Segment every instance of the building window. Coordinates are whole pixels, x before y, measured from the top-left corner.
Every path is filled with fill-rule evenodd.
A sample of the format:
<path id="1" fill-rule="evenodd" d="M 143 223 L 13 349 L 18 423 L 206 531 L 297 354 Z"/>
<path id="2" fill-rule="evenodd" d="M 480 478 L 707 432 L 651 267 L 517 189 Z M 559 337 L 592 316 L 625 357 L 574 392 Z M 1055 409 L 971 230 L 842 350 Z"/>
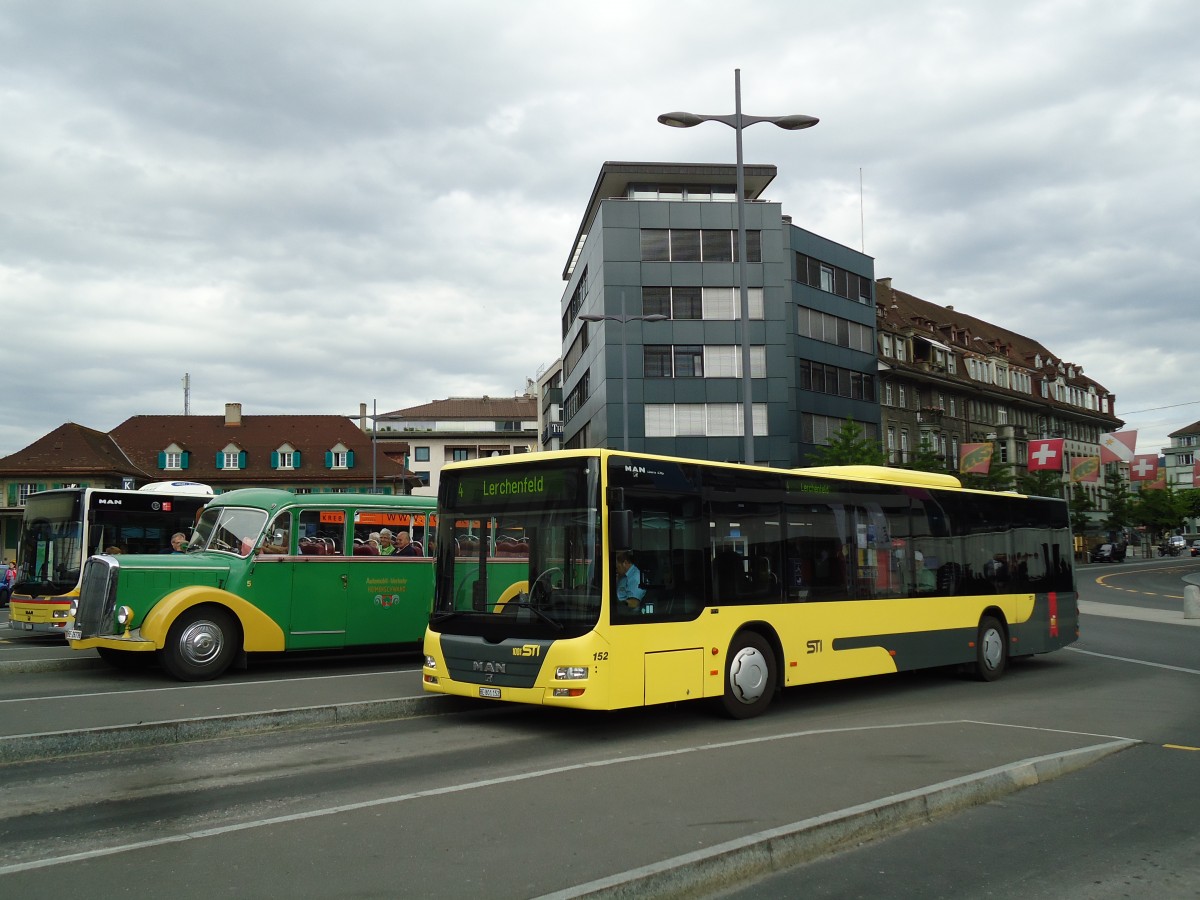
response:
<path id="1" fill-rule="evenodd" d="M 430 472 L 427 470 L 417 470 L 412 473 L 421 480 L 422 485 L 428 487 L 430 483 Z"/>
<path id="2" fill-rule="evenodd" d="M 294 453 L 289 451 L 278 451 L 278 469 L 287 469 L 289 470 L 294 468 Z"/>
<path id="3" fill-rule="evenodd" d="M 845 417 L 833 417 L 816 414 L 804 413 L 801 418 L 801 440 L 807 443 L 823 445 L 829 444 L 831 437 L 844 427 Z M 854 421 L 861 431 L 864 438 L 871 441 L 879 441 L 879 433 L 877 424 L 868 422 Z"/>
<path id="4" fill-rule="evenodd" d="M 898 403 L 900 408 L 903 409 L 907 408 L 907 403 L 906 386 L 902 384 L 898 386 Z"/>
<path id="5" fill-rule="evenodd" d="M 348 453 L 345 451 L 331 451 L 330 458 L 330 468 L 337 469 L 341 469 L 348 468 Z"/>
<path id="6" fill-rule="evenodd" d="M 887 427 L 887 455 L 889 464 L 894 464 L 896 461 L 896 430 L 894 426 Z"/>
<path id="7" fill-rule="evenodd" d="M 169 451 L 165 453 L 164 465 L 163 468 L 168 469 L 178 470 L 182 469 L 182 453 Z"/>
<path id="8" fill-rule="evenodd" d="M 21 483 L 17 485 L 18 490 L 17 495 L 18 505 L 24 505 L 29 495 L 37 491 L 37 485 L 32 483 Z"/>
<path id="9" fill-rule="evenodd" d="M 239 451 L 225 451 L 223 454 L 223 462 L 221 468 L 224 469 L 239 469 Z"/>
<path id="10" fill-rule="evenodd" d="M 641 229 L 641 261 L 678 262 L 726 262 L 738 260 L 735 230 L 717 229 Z M 746 231 L 748 262 L 761 262 L 761 232 L 757 230 Z"/>
<path id="11" fill-rule="evenodd" d="M 889 407 L 894 405 L 893 390 L 893 386 L 891 382 L 884 384 L 884 405 Z"/>
<path id="12" fill-rule="evenodd" d="M 718 436 L 742 436 L 744 423 L 741 403 L 714 403 L 710 404 L 647 404 L 644 408 L 646 437 Z M 753 407 L 753 428 L 755 436 L 766 436 L 767 405 L 756 403 Z"/>
<path id="13" fill-rule="evenodd" d="M 450 460 L 456 462 L 470 459 L 470 452 L 468 448 L 451 448 L 450 453 Z"/>
<path id="14" fill-rule="evenodd" d="M 418 446 L 414 448 L 414 462 L 430 462 L 430 447 L 426 446 Z"/>
<path id="15" fill-rule="evenodd" d="M 672 350 L 671 345 L 644 345 L 643 350 L 643 365 L 644 377 L 672 377 Z"/>
<path id="16" fill-rule="evenodd" d="M 704 377 L 703 352 L 703 347 L 696 345 L 677 345 L 675 349 L 674 357 L 676 377 Z"/>

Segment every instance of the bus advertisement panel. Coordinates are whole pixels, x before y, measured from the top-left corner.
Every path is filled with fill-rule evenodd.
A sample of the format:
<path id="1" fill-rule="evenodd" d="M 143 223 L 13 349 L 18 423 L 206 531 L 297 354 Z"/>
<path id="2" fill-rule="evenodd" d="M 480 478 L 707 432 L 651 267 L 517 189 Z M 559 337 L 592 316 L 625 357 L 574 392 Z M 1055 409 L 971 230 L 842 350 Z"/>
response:
<path id="1" fill-rule="evenodd" d="M 967 490 L 952 476 L 864 466 L 784 470 L 600 450 L 575 450 L 451 464 L 443 470 L 439 499 L 441 534 L 433 615 L 425 638 L 424 685 L 429 692 L 592 709 L 610 709 L 713 697 L 735 718 L 759 714 L 782 687 L 955 664 L 990 682 L 1002 675 L 1010 658 L 1054 651 L 1077 639 L 1078 618 L 1067 507 L 1061 500 Z M 474 537 L 521 546 L 519 562 L 475 549 Z"/>
<path id="2" fill-rule="evenodd" d="M 66 488 L 33 493 L 26 500 L 17 543 L 17 576 L 11 601 L 10 628 L 26 632 L 65 633 L 71 602 L 78 594 L 83 561 L 90 555 L 100 553 L 150 553 L 169 552 L 172 534 L 190 535 L 200 511 L 214 494 L 210 487 L 192 482 L 160 482 L 135 490 L 92 488 Z"/>

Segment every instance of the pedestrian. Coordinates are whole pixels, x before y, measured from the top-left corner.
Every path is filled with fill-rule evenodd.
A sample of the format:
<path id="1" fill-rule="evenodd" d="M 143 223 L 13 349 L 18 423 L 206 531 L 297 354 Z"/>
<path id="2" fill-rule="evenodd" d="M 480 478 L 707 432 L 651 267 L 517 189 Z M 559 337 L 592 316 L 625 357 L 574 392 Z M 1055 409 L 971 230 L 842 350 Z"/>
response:
<path id="1" fill-rule="evenodd" d="M 16 577 L 16 566 L 15 561 L 6 561 L 3 572 L 0 576 L 0 607 L 7 608 L 10 604 L 11 596 Z"/>

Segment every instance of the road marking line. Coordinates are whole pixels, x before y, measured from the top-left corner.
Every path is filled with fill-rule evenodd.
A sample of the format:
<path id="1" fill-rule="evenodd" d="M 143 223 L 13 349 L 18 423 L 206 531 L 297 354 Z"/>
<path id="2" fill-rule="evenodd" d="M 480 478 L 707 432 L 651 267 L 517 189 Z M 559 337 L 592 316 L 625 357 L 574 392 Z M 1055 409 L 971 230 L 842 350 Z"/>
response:
<path id="1" fill-rule="evenodd" d="M 1074 647 L 1067 647 L 1066 650 L 1095 657 L 1130 663 L 1180 672 L 1187 674 L 1200 675 L 1200 670 L 1166 664 L 1157 663 L 1148 661 L 1122 657 L 1085 650 Z"/>
<path id="2" fill-rule="evenodd" d="M 1014 726 L 1009 724 L 960 719 L 870 726 L 808 730 L 748 738 L 590 761 L 484 779 L 318 809 L 180 833 L 142 841 L 0 866 L 0 876 L 194 840 L 397 804 L 413 800 L 463 793 L 473 790 L 522 782 L 544 777 L 631 763 L 811 736 L 920 727 L 968 724 L 1039 731 L 1054 734 L 1099 738 L 1105 741 L 1104 747 L 1124 747 L 1140 742 L 1136 739 L 1033 726 Z M 1083 753 L 1092 748 L 1085 747 L 1067 750 L 1043 758 Z M 1026 760 L 987 771 L 995 771 L 1028 764 Z M 988 773 L 984 771 L 955 780 L 963 781 Z"/>
<path id="3" fill-rule="evenodd" d="M 1165 744 L 1162 746 L 1166 749 L 1173 749 L 1200 752 L 1200 747 L 1196 747 L 1183 745 L 1169 744 Z"/>

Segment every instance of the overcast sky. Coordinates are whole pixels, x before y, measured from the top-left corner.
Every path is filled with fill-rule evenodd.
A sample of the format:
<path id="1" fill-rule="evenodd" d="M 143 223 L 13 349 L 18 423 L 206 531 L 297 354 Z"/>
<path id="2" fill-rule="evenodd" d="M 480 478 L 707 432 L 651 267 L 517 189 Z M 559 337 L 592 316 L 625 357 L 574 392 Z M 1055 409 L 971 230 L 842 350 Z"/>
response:
<path id="1" fill-rule="evenodd" d="M 741 68 L 744 113 L 803 113 L 821 118 L 817 128 L 789 133 L 762 124 L 745 132 L 745 161 L 779 166 L 767 195 L 802 227 L 870 254 L 896 289 L 962 310 L 1036 339 L 1116 394 L 1118 415 L 1139 432 L 1138 453 L 1156 452 L 1170 432 L 1200 419 L 1200 51 L 1200 5 L 1193 0 L 1021 0 L 962 2 L 855 0 L 477 2 L 382 0 L 103 0 L 4 0 L 0 19 L 0 456 L 15 452 L 68 420 L 107 432 L 133 414 L 182 414 L 184 373 L 191 374 L 190 412 L 221 415 L 227 402 L 241 402 L 244 413 L 357 413 L 360 401 L 386 411 L 453 396 L 512 396 L 559 354 L 561 273 L 599 168 L 605 160 L 733 162 L 734 132 L 716 123 L 680 131 L 656 123 L 659 112 L 733 113 L 733 69 Z"/>

